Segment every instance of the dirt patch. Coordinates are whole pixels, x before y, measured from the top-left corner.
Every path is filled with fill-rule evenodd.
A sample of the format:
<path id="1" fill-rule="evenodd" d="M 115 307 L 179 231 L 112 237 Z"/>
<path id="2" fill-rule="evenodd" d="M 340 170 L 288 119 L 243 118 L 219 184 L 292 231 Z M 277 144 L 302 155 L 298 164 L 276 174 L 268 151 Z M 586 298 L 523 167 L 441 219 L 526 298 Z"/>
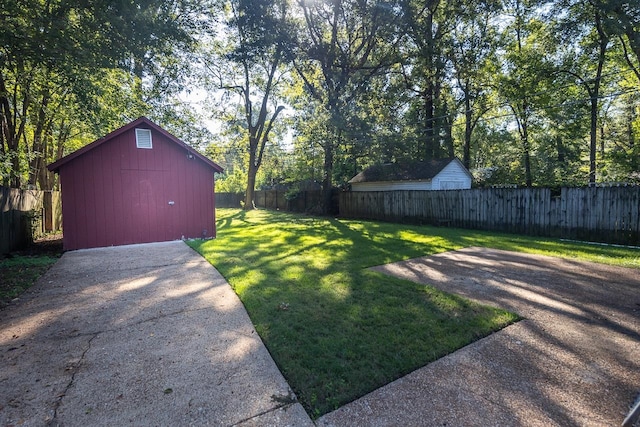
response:
<path id="1" fill-rule="evenodd" d="M 63 237 L 60 233 L 43 237 L 33 242 L 30 246 L 20 253 L 24 255 L 35 256 L 47 256 L 60 257 L 63 252 Z"/>
<path id="2" fill-rule="evenodd" d="M 26 248 L 14 251 L 8 254 L 0 254 L 0 261 L 4 259 L 11 258 L 18 256 L 43 256 L 60 257 L 63 252 L 63 239 L 62 234 L 55 234 L 51 235 L 45 236 L 33 242 Z"/>

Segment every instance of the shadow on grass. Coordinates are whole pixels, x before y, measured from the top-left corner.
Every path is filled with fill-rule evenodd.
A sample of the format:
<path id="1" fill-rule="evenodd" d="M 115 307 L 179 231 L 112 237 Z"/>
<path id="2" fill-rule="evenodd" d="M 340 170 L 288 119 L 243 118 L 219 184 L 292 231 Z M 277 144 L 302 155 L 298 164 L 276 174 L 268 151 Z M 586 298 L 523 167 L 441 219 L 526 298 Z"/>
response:
<path id="1" fill-rule="evenodd" d="M 472 246 L 580 257 L 591 261 L 601 259 L 639 266 L 639 252 L 621 248 L 606 248 L 520 236 L 425 226 L 414 226 L 377 222 L 311 217 L 271 211 L 242 211 L 224 210 L 220 213 L 218 240 L 191 244 L 224 275 L 241 298 L 255 326 L 279 367 L 309 413 L 316 417 L 332 410 L 451 352 L 518 320 L 516 315 L 439 291 L 429 285 L 419 284 L 366 270 L 370 267 Z"/>
<path id="2" fill-rule="evenodd" d="M 219 223 L 218 240 L 202 243 L 195 242 L 191 245 L 201 253 L 225 276 L 241 298 L 255 326 L 279 367 L 310 414 L 317 417 L 361 396 L 399 377 L 517 320 L 517 316 L 440 292 L 430 287 L 367 271 L 366 267 L 456 248 L 458 244 L 429 233 L 430 229 L 406 228 L 390 224 L 303 217 L 298 215 L 260 211 L 256 212 L 224 212 Z M 406 239 L 408 232 L 414 239 Z"/>

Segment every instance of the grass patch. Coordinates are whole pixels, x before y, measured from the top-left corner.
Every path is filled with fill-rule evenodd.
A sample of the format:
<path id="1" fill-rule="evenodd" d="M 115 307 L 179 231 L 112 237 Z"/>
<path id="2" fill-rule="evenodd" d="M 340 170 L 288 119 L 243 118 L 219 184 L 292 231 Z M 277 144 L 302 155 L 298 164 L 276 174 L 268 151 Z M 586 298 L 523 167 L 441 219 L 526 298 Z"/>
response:
<path id="1" fill-rule="evenodd" d="M 243 302 L 257 330 L 274 359 L 310 415 L 316 417 L 328 412 L 461 347 L 518 320 L 517 315 L 485 306 L 421 285 L 365 270 L 371 266 L 472 246 L 481 246 L 540 254 L 570 256 L 582 259 L 640 268 L 640 251 L 466 230 L 403 225 L 375 222 L 307 217 L 264 210 L 247 212 L 220 208 L 218 215 L 218 239 L 209 241 L 194 241 L 189 243 L 217 268 L 231 284 Z"/>
<path id="2" fill-rule="evenodd" d="M 54 264 L 59 258 L 47 255 L 42 256 L 24 255 L 18 255 L 0 260 L 0 307 L 6 305 L 13 299 L 17 297 L 36 282 L 40 276 L 44 274 L 50 266 Z"/>
<path id="3" fill-rule="evenodd" d="M 63 252 L 62 235 L 53 233 L 48 235 L 33 243 L 26 249 L 2 256 L 0 254 L 0 308 L 6 305 L 35 283 L 48 269 L 52 265 L 59 259 Z"/>

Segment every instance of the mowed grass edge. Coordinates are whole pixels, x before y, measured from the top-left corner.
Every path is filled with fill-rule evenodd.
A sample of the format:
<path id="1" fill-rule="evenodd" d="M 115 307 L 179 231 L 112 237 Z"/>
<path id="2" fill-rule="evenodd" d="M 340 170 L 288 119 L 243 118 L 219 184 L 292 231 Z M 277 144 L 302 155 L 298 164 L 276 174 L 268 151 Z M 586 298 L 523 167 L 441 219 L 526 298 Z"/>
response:
<path id="1" fill-rule="evenodd" d="M 601 247 L 542 239 L 456 229 L 312 217 L 263 210 L 246 212 L 237 210 L 218 209 L 218 239 L 207 241 L 194 241 L 189 243 L 222 273 L 242 300 L 259 334 L 300 401 L 312 417 L 318 417 L 406 374 L 518 320 L 518 315 L 482 305 L 421 285 L 369 271 L 366 267 L 472 246 L 480 246 L 550 255 L 561 255 L 640 268 L 640 252 L 625 248 Z"/>

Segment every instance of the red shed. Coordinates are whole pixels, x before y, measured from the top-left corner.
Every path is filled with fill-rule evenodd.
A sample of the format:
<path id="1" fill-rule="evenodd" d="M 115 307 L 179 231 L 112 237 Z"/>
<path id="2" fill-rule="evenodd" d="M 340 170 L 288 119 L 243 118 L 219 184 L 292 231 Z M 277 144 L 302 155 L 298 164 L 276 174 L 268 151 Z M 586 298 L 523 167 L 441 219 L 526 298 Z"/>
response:
<path id="1" fill-rule="evenodd" d="M 214 172 L 222 172 L 222 168 L 145 117 L 142 117 L 49 165 L 48 169 L 59 174 L 62 193 L 64 244 L 65 250 L 176 240 L 183 238 L 215 237 L 215 215 Z"/>

